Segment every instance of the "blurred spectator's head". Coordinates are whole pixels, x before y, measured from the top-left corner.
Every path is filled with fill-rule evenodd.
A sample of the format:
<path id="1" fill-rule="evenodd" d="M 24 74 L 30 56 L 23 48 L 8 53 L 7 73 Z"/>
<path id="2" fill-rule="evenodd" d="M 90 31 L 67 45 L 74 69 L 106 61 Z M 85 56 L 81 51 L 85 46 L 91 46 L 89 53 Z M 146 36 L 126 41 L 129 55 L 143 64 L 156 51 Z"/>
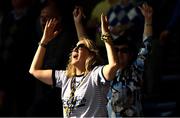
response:
<path id="1" fill-rule="evenodd" d="M 12 7 L 18 9 L 24 8 L 24 7 L 28 6 L 31 2 L 33 0 L 11 0 Z"/>
<path id="2" fill-rule="evenodd" d="M 40 22 L 43 30 L 45 26 L 47 20 L 54 18 L 55 18 L 59 21 L 59 25 L 58 23 L 57 28 L 60 28 L 61 26 L 62 15 L 60 10 L 55 2 L 48 1 L 44 3 L 41 10 L 40 17 Z"/>
<path id="3" fill-rule="evenodd" d="M 124 67 L 123 68 L 132 63 L 136 57 L 137 55 L 137 49 L 135 45 L 136 44 L 133 44 L 132 40 L 128 39 L 130 38 L 125 37 L 121 36 L 123 37 L 120 37 L 117 39 L 113 41 L 115 48 L 116 54 L 117 52 L 120 67 Z"/>

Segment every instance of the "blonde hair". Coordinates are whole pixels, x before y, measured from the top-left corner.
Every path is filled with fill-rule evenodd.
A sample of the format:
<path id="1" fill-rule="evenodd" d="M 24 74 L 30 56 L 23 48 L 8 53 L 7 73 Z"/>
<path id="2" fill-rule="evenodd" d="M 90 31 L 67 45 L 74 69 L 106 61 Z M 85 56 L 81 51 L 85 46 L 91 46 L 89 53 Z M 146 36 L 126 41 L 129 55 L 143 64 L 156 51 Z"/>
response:
<path id="1" fill-rule="evenodd" d="M 88 49 L 90 53 L 89 57 L 86 59 L 85 66 L 85 73 L 83 74 L 87 75 L 95 66 L 100 65 L 102 61 L 99 54 L 96 44 L 90 39 L 86 38 L 82 38 L 79 40 L 83 40 L 83 41 L 85 45 Z M 75 68 L 74 65 L 71 64 L 72 58 L 72 53 L 70 53 L 69 57 L 69 61 L 67 66 L 66 69 L 66 73 L 68 78 L 74 77 L 76 74 Z"/>

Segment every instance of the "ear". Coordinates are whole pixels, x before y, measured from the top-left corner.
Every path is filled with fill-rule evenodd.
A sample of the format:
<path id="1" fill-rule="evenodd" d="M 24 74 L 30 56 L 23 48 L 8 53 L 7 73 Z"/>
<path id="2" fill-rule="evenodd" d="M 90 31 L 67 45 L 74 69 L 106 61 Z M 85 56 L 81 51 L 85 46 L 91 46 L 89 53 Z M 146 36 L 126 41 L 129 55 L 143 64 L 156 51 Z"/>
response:
<path id="1" fill-rule="evenodd" d="M 89 51 L 90 56 L 95 57 L 95 53 L 90 51 L 90 53 Z"/>

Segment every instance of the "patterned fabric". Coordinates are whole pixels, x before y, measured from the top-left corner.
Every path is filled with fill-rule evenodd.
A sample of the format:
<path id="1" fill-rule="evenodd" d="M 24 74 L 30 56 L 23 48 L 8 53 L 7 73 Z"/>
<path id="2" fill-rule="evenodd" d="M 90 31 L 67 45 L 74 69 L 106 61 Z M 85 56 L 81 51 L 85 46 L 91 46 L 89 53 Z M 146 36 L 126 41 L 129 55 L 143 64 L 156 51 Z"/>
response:
<path id="1" fill-rule="evenodd" d="M 143 75 L 144 67 L 144 62 L 147 56 L 148 56 L 151 49 L 151 37 L 145 37 L 145 40 L 143 41 L 144 45 L 140 50 L 137 58 L 132 65 L 130 65 L 122 71 L 118 70 L 116 76 L 115 80 L 111 82 L 111 88 L 108 94 L 108 97 L 109 101 L 107 106 L 108 110 L 108 113 L 109 117 L 113 117 L 132 116 L 142 116 L 142 109 L 141 100 L 142 96 L 141 88 L 141 84 Z"/>
<path id="2" fill-rule="evenodd" d="M 130 3 L 126 6 L 122 5 L 123 4 L 118 4 L 113 7 L 109 10 L 107 15 L 110 27 L 113 27 L 123 25 L 127 25 L 128 23 L 129 27 L 132 27 L 130 26 L 138 23 L 135 23 L 139 21 L 138 15 L 139 17 L 139 13 L 138 11 L 134 6 L 132 3 Z M 119 36 L 120 35 L 116 35 L 112 34 L 113 38 L 113 39 L 117 39 Z"/>

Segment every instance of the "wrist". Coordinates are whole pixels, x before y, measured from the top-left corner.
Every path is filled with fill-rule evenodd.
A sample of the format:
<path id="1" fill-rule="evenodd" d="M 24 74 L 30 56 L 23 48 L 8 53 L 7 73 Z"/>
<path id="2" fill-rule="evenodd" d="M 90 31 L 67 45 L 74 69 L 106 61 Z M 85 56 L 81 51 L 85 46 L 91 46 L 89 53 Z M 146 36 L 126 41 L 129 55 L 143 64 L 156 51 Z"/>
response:
<path id="1" fill-rule="evenodd" d="M 151 25 L 152 24 L 152 20 L 145 20 L 145 24 Z"/>
<path id="2" fill-rule="evenodd" d="M 152 26 L 152 23 L 145 23 L 145 26 Z"/>
<path id="3" fill-rule="evenodd" d="M 102 32 L 102 35 L 109 36 L 110 36 L 110 33 L 108 32 Z"/>
<path id="4" fill-rule="evenodd" d="M 41 41 L 37 44 L 40 46 L 44 48 L 47 48 L 48 43 L 42 42 Z"/>
<path id="5" fill-rule="evenodd" d="M 102 40 L 106 42 L 110 41 L 112 38 L 110 34 L 111 33 L 105 32 L 107 33 L 102 33 L 101 37 L 101 41 Z"/>

